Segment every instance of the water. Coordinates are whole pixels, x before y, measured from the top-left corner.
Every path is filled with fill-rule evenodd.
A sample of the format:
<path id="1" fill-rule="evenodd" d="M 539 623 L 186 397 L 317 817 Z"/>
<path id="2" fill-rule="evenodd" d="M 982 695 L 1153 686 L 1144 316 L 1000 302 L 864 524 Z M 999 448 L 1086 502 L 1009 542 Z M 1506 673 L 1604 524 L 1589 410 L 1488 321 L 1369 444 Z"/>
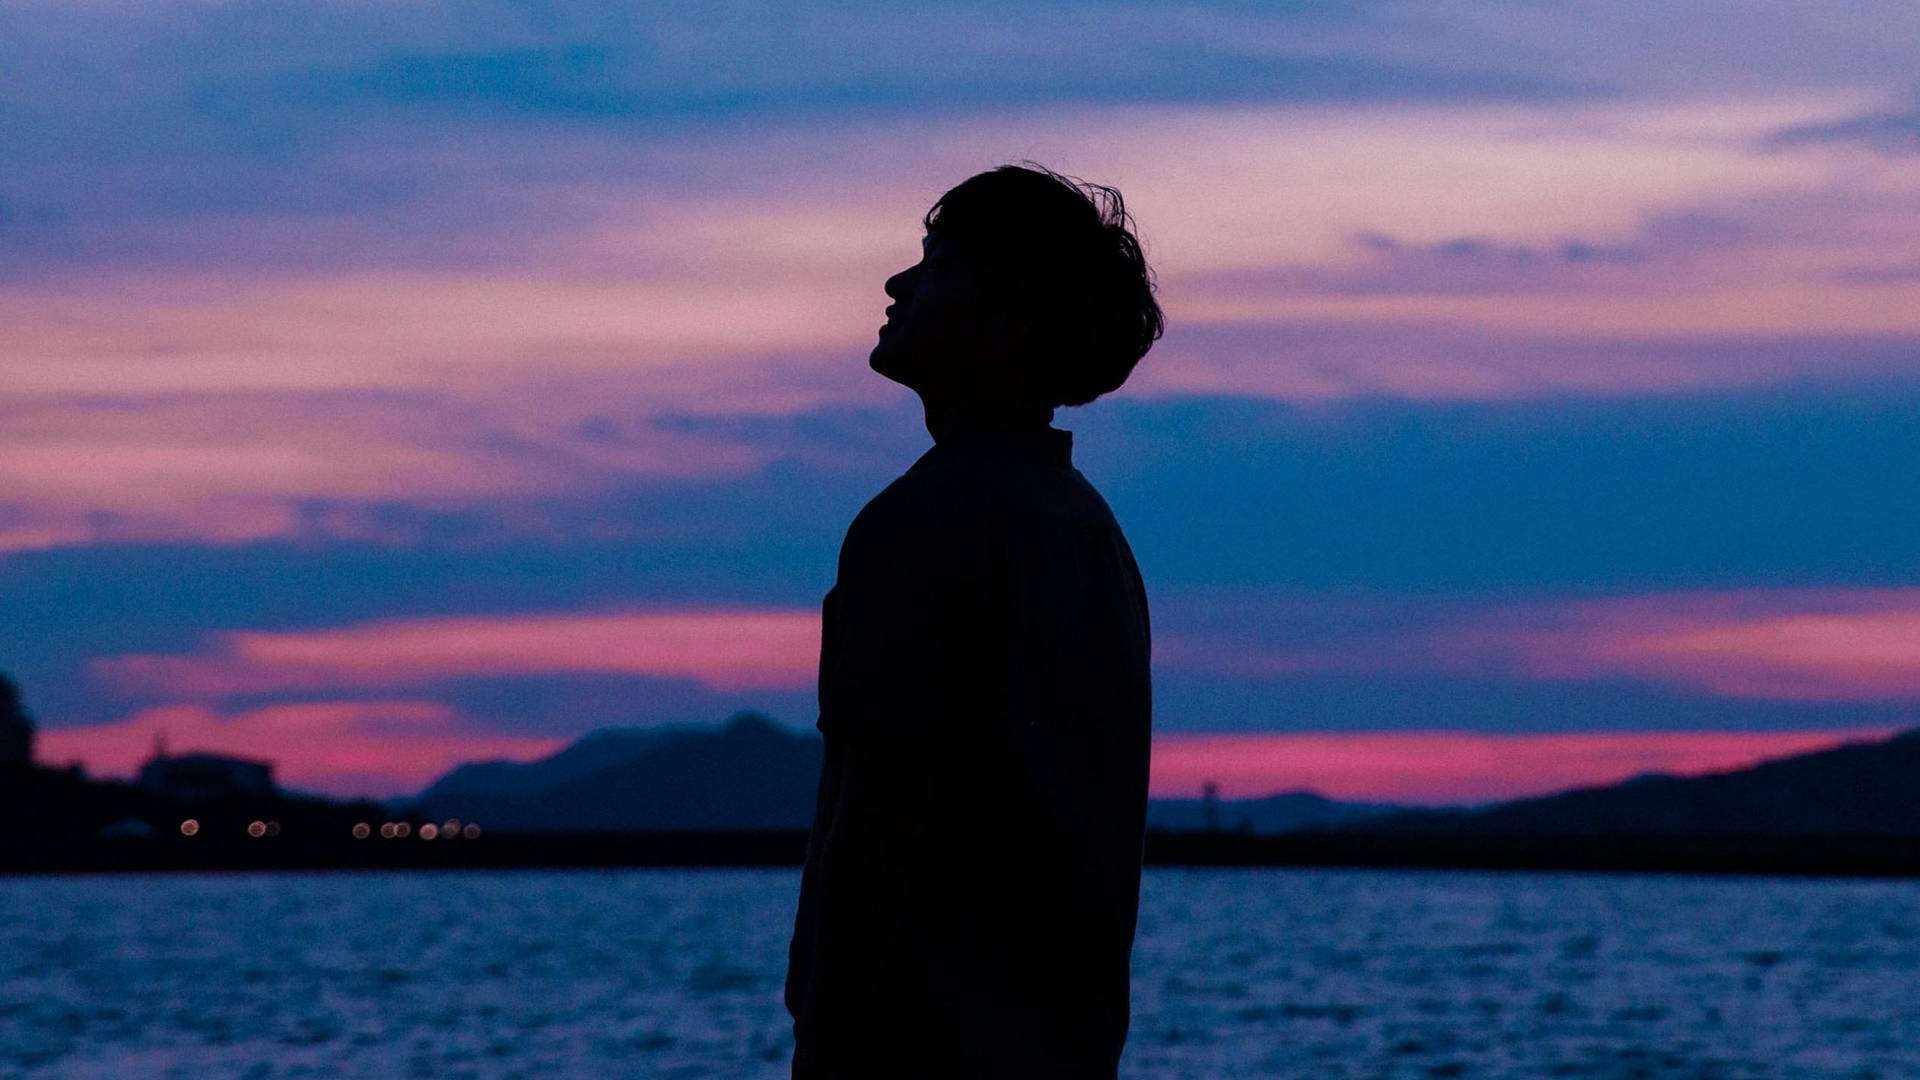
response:
<path id="1" fill-rule="evenodd" d="M 0 879 L 0 1075 L 9 1078 L 543 1078 L 781 1078 L 792 1046 L 779 996 L 797 876 L 791 871 L 597 872 L 181 876 Z M 1127 1077 L 1528 1078 L 1920 1078 L 1920 883 L 1297 870 L 1165 871 L 1148 872 L 1136 958 L 1135 1024 L 1122 1073 Z"/>

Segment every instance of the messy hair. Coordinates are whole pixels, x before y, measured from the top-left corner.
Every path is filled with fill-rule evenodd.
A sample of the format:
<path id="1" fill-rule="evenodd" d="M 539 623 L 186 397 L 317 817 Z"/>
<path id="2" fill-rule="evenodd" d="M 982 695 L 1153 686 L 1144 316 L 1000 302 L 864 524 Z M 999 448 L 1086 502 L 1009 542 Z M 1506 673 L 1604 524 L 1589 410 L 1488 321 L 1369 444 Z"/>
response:
<path id="1" fill-rule="evenodd" d="M 1006 302 L 1032 321 L 1035 363 L 1043 365 L 1042 383 L 1055 405 L 1081 405 L 1121 386 L 1164 329 L 1164 318 L 1155 297 L 1155 284 L 1119 190 L 1065 176 L 1029 162 L 1003 166 L 971 177 L 943 195 L 927 212 L 922 223 L 977 260 Z"/>

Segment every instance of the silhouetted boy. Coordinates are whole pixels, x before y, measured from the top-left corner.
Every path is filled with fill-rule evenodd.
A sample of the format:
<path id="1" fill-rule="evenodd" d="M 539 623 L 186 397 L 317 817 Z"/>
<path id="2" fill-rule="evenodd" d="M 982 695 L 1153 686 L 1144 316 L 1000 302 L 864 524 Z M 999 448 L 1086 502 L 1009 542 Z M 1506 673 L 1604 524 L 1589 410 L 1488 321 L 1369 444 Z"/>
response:
<path id="1" fill-rule="evenodd" d="M 1083 404 L 1120 386 L 1163 328 L 1148 269 L 1117 191 L 1011 165 L 972 177 L 943 196 L 926 215 L 922 261 L 887 280 L 888 319 L 869 361 L 874 370 L 918 392 L 935 445 L 864 508 L 849 528 L 823 612 L 819 723 L 827 747 L 785 990 L 796 1034 L 796 1078 L 1114 1077 L 1129 1019 L 1129 966 L 1139 890 L 1150 737 L 1149 626 L 1143 587 L 1131 552 L 1105 502 L 1070 462 L 1071 433 L 1050 427 L 1055 406 Z"/>

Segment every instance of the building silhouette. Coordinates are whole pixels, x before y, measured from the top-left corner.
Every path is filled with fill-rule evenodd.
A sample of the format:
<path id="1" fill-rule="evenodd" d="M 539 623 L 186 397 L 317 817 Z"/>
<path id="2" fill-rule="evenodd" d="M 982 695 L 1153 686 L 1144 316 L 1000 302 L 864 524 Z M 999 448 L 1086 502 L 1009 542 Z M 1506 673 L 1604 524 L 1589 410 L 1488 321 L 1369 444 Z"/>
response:
<path id="1" fill-rule="evenodd" d="M 0 672 L 0 773 L 22 772 L 31 767 L 33 759 L 34 726 L 30 714 L 26 711 L 18 685 L 10 676 Z"/>
<path id="2" fill-rule="evenodd" d="M 203 753 L 170 756 L 162 736 L 156 740 L 153 754 L 139 771 L 138 786 L 154 794 L 184 802 L 201 802 L 243 797 L 270 796 L 276 794 L 271 762 Z"/>

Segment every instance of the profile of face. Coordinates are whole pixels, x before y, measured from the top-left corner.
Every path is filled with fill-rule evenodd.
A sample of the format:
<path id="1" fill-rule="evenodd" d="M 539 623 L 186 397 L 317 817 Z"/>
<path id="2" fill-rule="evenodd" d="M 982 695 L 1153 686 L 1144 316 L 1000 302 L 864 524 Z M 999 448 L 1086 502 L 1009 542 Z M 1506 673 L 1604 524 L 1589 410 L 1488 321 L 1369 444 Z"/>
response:
<path id="1" fill-rule="evenodd" d="M 934 229 L 922 241 L 922 260 L 887 279 L 884 290 L 893 303 L 886 308 L 887 318 L 868 362 L 874 371 L 925 396 L 968 392 L 989 380 L 1002 381 L 1009 344 L 1007 320 L 980 268 L 960 247 Z"/>

